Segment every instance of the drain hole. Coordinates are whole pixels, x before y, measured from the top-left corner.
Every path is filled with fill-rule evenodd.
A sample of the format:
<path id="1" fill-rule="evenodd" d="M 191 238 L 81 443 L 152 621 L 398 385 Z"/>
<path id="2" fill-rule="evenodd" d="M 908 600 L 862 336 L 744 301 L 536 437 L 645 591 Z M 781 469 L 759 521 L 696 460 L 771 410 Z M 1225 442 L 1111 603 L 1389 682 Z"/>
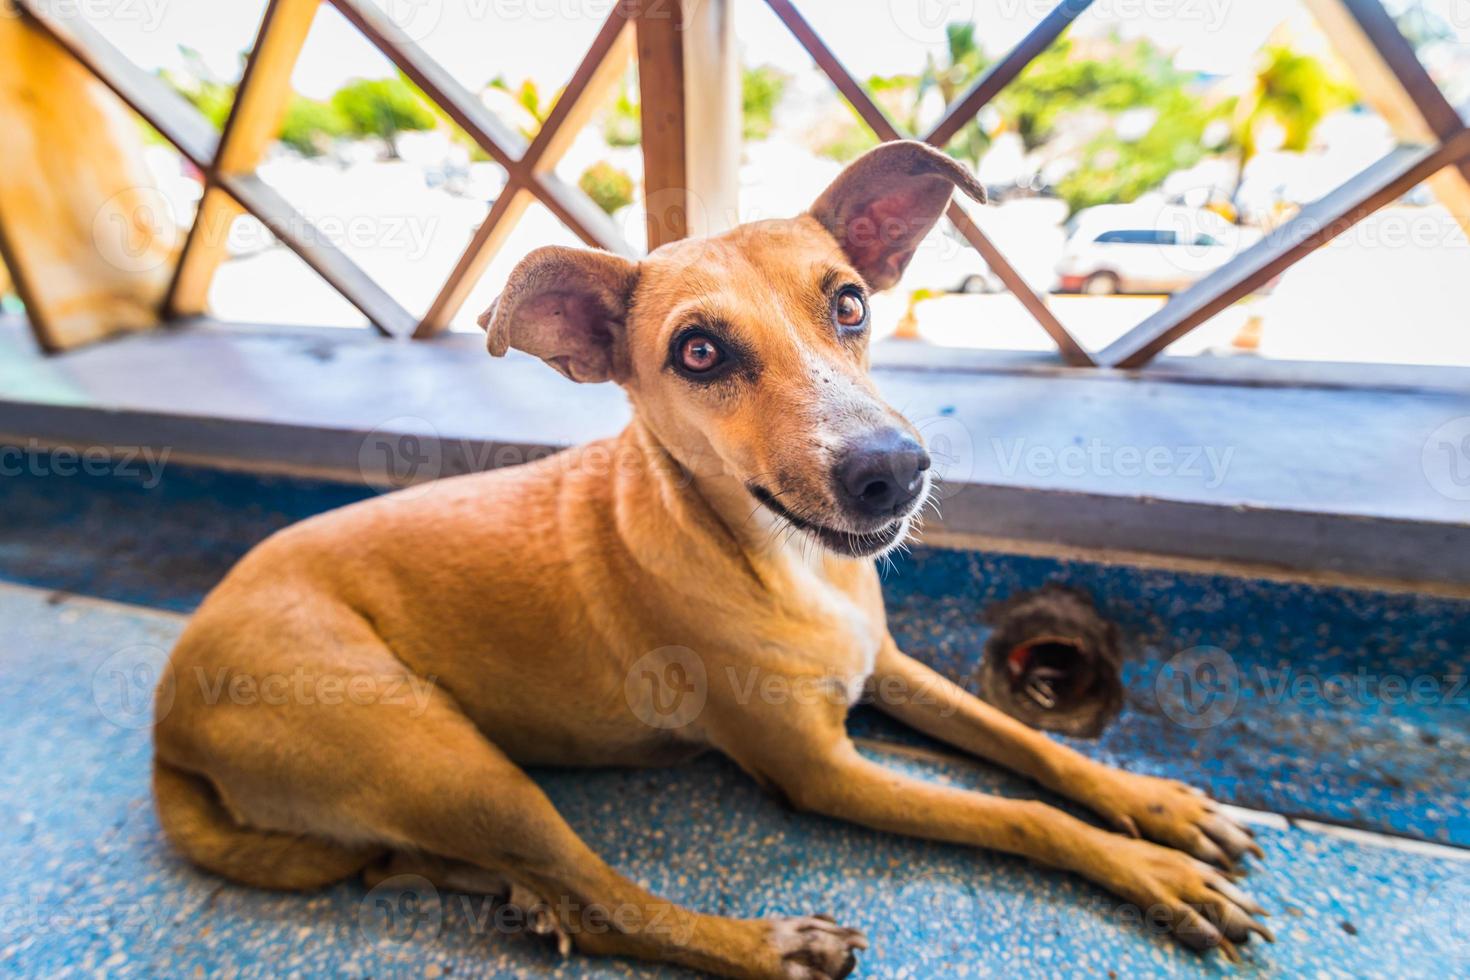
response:
<path id="1" fill-rule="evenodd" d="M 1087 594 L 1052 583 L 1039 591 L 1022 593 L 988 611 L 986 618 L 994 627 L 980 667 L 980 687 L 987 700 L 1014 716 L 1038 728 L 1089 737 L 1098 735 L 1121 708 L 1122 692 L 1119 676 L 1120 657 L 1115 626 L 1101 618 Z"/>
<path id="2" fill-rule="evenodd" d="M 1096 676 L 1091 658 L 1075 639 L 1053 636 L 1043 636 L 1026 641 L 1011 648 L 1005 659 L 1013 696 L 1027 698 L 1040 709 L 1050 711 L 1073 711 L 1086 696 Z"/>

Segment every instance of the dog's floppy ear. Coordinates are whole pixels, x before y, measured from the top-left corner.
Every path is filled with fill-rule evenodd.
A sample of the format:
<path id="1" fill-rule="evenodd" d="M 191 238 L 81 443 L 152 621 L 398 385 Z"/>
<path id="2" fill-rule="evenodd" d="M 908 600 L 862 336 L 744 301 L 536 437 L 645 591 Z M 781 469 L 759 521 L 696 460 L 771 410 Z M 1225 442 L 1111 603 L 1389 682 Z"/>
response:
<path id="1" fill-rule="evenodd" d="M 626 378 L 624 331 L 626 314 L 638 277 L 638 265 L 612 253 L 560 247 L 542 247 L 531 252 L 515 267 L 502 293 L 477 321 L 487 332 L 487 348 L 493 356 L 502 356 L 512 347 L 535 355 L 575 382 L 596 382 Z"/>
<path id="2" fill-rule="evenodd" d="M 849 260 L 875 291 L 896 285 L 921 240 L 930 231 L 944 211 L 956 186 L 982 204 L 987 199 L 984 187 L 966 168 L 941 151 L 919 141 L 898 141 L 881 144 L 851 163 L 816 200 L 808 212 L 841 244 Z"/>

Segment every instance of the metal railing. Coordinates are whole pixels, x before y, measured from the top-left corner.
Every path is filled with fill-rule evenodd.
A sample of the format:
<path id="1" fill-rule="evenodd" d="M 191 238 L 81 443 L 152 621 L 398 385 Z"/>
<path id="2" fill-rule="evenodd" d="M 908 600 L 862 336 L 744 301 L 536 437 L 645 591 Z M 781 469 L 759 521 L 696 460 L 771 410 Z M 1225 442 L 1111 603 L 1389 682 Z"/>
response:
<path id="1" fill-rule="evenodd" d="M 1443 168 L 1454 165 L 1470 180 L 1470 130 L 1445 98 L 1378 0 L 1313 0 L 1314 11 L 1321 20 L 1345 11 L 1392 76 L 1375 79 L 1377 84 L 1398 86 L 1433 136 L 1433 144 L 1401 146 L 1307 208 L 1220 269 L 1176 295 L 1157 311 L 1100 352 L 1088 352 L 1065 328 L 1041 299 L 959 206 L 952 203 L 946 216 L 1054 341 L 1062 358 L 1072 365 L 1137 368 L 1221 310 L 1266 284 L 1290 265 Z M 942 148 L 1091 5 L 1092 0 L 1063 0 L 947 110 L 927 134 L 903 134 L 839 60 L 789 0 L 765 0 L 879 139 L 919 138 Z"/>
<path id="2" fill-rule="evenodd" d="M 588 245 L 632 256 L 640 252 L 584 192 L 560 180 L 553 169 L 609 82 L 619 76 L 636 46 L 640 78 L 646 200 L 664 191 L 688 192 L 681 3 L 625 0 L 614 7 L 544 123 L 531 141 L 506 126 L 369 0 L 270 0 L 227 119 L 220 132 L 160 79 L 132 64 L 82 19 L 74 4 L 11 1 L 164 136 L 204 174 L 205 190 L 163 303 L 166 318 L 202 314 L 209 282 L 225 255 L 225 235 L 206 233 L 249 211 L 387 336 L 428 338 L 444 330 L 529 203 L 539 201 Z M 289 77 L 320 4 L 331 4 L 506 171 L 507 183 L 422 318 L 413 316 L 346 256 L 254 172 L 272 142 L 290 96 Z M 1457 180 L 1470 181 L 1470 130 L 1439 90 L 1378 0 L 1305 0 L 1321 22 L 1375 68 L 1373 83 L 1401 108 L 1397 128 L 1413 137 L 1182 292 L 1104 349 L 1090 352 L 1067 330 L 1040 296 L 958 204 L 951 204 L 946 216 L 1055 343 L 1068 365 L 1137 368 L 1232 303 L 1254 292 L 1301 258 L 1439 171 L 1453 167 Z M 917 137 L 942 148 L 1066 30 L 1092 0 L 1063 0 L 962 94 L 927 133 L 905 134 L 895 125 L 789 0 L 764 0 L 880 141 Z M 680 198 L 662 217 L 649 216 L 649 247 L 682 234 Z"/>

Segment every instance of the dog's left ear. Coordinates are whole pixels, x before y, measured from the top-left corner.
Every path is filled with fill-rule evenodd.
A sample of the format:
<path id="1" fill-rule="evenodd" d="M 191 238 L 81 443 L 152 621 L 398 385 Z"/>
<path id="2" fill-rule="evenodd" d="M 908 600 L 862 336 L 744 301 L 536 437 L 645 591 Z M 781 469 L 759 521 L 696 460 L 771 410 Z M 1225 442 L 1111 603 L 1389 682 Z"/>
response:
<path id="1" fill-rule="evenodd" d="M 487 332 L 487 348 L 493 356 L 502 356 L 512 347 L 538 356 L 571 380 L 579 382 L 622 380 L 627 376 L 624 331 L 626 315 L 638 278 L 638 264 L 611 253 L 560 247 L 542 247 L 531 252 L 514 268 L 503 292 L 477 320 Z"/>
<path id="2" fill-rule="evenodd" d="M 958 188 L 980 203 L 987 201 L 984 187 L 967 169 L 943 152 L 916 140 L 883 143 L 851 163 L 816 200 L 808 212 L 840 243 L 848 259 L 872 288 L 879 291 L 897 283 L 921 240 L 931 230 L 947 206 L 953 189 Z"/>

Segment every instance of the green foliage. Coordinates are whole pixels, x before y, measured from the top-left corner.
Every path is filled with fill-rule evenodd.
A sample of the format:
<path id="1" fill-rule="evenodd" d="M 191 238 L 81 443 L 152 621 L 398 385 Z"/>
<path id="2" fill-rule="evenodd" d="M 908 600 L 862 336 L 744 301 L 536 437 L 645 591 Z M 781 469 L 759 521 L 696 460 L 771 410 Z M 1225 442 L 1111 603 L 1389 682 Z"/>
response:
<path id="1" fill-rule="evenodd" d="M 349 136 L 382 138 L 390 142 L 399 131 L 433 129 L 436 125 L 435 107 L 410 81 L 400 78 L 353 81 L 334 94 L 328 103 L 293 94 L 284 116 L 279 137 L 282 143 L 307 157 L 323 154 L 333 140 Z M 160 72 L 165 82 L 199 111 L 217 129 L 222 129 L 236 98 L 236 85 L 214 79 L 197 52 L 181 47 L 186 69 L 183 73 Z M 150 142 L 162 140 L 150 128 L 146 135 Z"/>
<path id="2" fill-rule="evenodd" d="M 344 137 L 349 131 L 348 123 L 332 104 L 310 99 L 297 95 L 292 97 L 284 118 L 279 136 L 281 142 L 307 157 L 316 157 L 327 151 L 332 141 Z"/>
<path id="3" fill-rule="evenodd" d="M 1156 187 L 1173 172 L 1195 165 L 1204 155 L 1201 139 L 1210 121 L 1221 114 L 1220 110 L 1203 111 L 1195 98 L 1178 89 L 1157 95 L 1151 108 L 1156 114 L 1153 123 L 1141 137 L 1132 141 L 1123 140 L 1111 129 L 1094 139 L 1083 148 L 1079 165 L 1058 183 L 1056 190 L 1073 212 L 1099 204 L 1129 202 Z"/>
<path id="4" fill-rule="evenodd" d="M 160 74 L 165 82 L 199 111 L 217 130 L 221 130 L 233 104 L 235 93 L 235 84 L 218 81 L 212 76 L 199 53 L 194 49 L 181 45 L 179 51 L 184 64 L 184 72 L 162 70 Z"/>
<path id="5" fill-rule="evenodd" d="M 436 117 L 424 104 L 409 83 L 398 77 L 383 79 L 367 79 L 350 82 L 332 95 L 331 105 L 342 118 L 349 133 L 361 137 L 375 137 L 384 140 L 392 153 L 393 139 L 401 132 L 434 129 L 436 124 Z"/>
<path id="6" fill-rule="evenodd" d="M 506 93 L 521 109 L 525 110 L 527 122 L 523 122 L 518 128 L 521 135 L 529 141 L 533 139 L 548 116 L 552 107 L 552 102 L 543 103 L 539 89 L 534 80 L 527 78 L 514 88 L 500 75 L 489 82 L 489 88 Z"/>
<path id="7" fill-rule="evenodd" d="M 1145 39 L 1124 47 L 1113 40 L 1118 52 L 1105 58 L 1077 57 L 1071 39 L 1063 39 L 1039 56 L 997 99 L 997 105 L 1008 123 L 1020 135 L 1027 149 L 1032 150 L 1051 140 L 1063 115 L 1081 110 L 1098 110 L 1111 114 L 1139 108 L 1163 108 L 1165 104 L 1177 110 L 1188 109 L 1178 100 L 1185 97 L 1202 114 L 1203 106 L 1187 89 L 1187 77 L 1175 69 L 1167 55 Z"/>
<path id="8" fill-rule="evenodd" d="M 631 147 L 641 144 L 641 120 L 640 107 L 634 100 L 632 95 L 633 85 L 626 77 L 616 98 L 605 114 L 603 120 L 603 133 L 605 141 L 612 147 Z"/>
<path id="9" fill-rule="evenodd" d="M 745 140 L 762 140 L 768 137 L 773 127 L 774 111 L 784 94 L 789 78 L 785 73 L 770 65 L 743 69 L 742 76 L 742 135 Z"/>
<path id="10" fill-rule="evenodd" d="M 632 203 L 634 195 L 634 182 L 631 176 L 606 161 L 599 161 L 588 167 L 579 178 L 578 185 L 601 208 L 610 215 Z"/>
<path id="11" fill-rule="evenodd" d="M 1231 119 L 1235 143 L 1245 160 L 1255 152 L 1256 127 L 1267 118 L 1284 128 L 1286 149 L 1305 149 L 1316 124 L 1328 113 L 1355 100 L 1355 94 L 1332 78 L 1327 68 L 1315 58 L 1276 46 L 1265 51 L 1252 94 L 1238 102 L 1211 103 L 1195 90 L 1190 77 L 1174 68 L 1170 56 L 1146 40 L 1124 43 L 1115 36 L 1082 54 L 1071 39 L 1062 39 L 1038 56 L 991 104 L 1000 129 L 1018 134 L 1028 152 L 1051 143 L 1066 122 L 1100 115 L 1110 122 L 1081 148 L 1078 164 L 1056 187 L 1073 211 L 1096 204 L 1130 201 L 1159 185 L 1170 173 L 1197 163 L 1207 151 L 1200 144 L 1207 125 L 1218 119 Z M 873 97 L 904 129 L 920 130 L 919 109 L 935 90 L 949 106 L 983 75 L 989 63 L 976 38 L 974 24 L 949 24 L 945 54 L 929 57 L 920 74 L 870 78 L 868 88 Z M 846 162 L 877 143 L 875 138 L 854 111 L 835 132 L 825 134 L 817 152 Z M 946 152 L 974 166 L 979 162 L 992 138 L 972 119 L 950 141 Z M 1154 119 L 1141 138 L 1123 139 L 1113 124 L 1122 112 L 1147 109 Z"/>
<path id="12" fill-rule="evenodd" d="M 1308 148 L 1313 130 L 1328 113 L 1356 102 L 1357 95 L 1351 87 L 1338 82 L 1317 58 L 1274 44 L 1262 51 L 1257 65 L 1254 86 L 1235 103 L 1231 138 L 1241 154 L 1242 168 L 1258 151 L 1257 141 L 1261 124 L 1270 121 L 1281 127 L 1284 134 L 1283 149 L 1300 152 Z"/>
<path id="13" fill-rule="evenodd" d="M 842 121 L 825 127 L 817 133 L 813 148 L 816 153 L 841 163 L 846 164 L 878 144 L 878 139 L 856 111 L 845 100 L 841 103 L 844 109 Z"/>
<path id="14" fill-rule="evenodd" d="M 159 72 L 166 84 L 198 110 L 217 130 L 221 130 L 233 104 L 235 93 L 235 85 L 214 80 L 202 71 L 189 71 L 178 73 L 164 69 Z"/>

